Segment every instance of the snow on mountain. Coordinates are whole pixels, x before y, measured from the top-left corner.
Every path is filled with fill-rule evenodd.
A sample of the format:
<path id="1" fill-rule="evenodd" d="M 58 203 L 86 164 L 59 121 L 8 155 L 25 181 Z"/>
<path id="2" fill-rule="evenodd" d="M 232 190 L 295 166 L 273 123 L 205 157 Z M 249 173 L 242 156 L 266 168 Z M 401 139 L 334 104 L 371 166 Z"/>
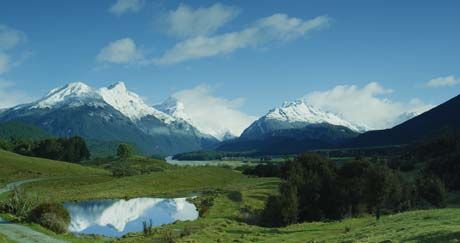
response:
<path id="1" fill-rule="evenodd" d="M 319 109 L 307 104 L 302 100 L 298 100 L 293 102 L 286 102 L 280 107 L 271 110 L 264 118 L 268 120 L 275 120 L 282 121 L 290 123 L 299 123 L 316 124 L 327 123 L 333 125 L 343 126 L 357 132 L 362 132 L 366 130 L 363 126 L 360 126 L 347 121 L 332 113 L 323 111 Z"/>
<path id="2" fill-rule="evenodd" d="M 136 94 L 127 90 L 126 86 L 122 81 L 109 86 L 98 89 L 95 89 L 81 82 L 69 83 L 63 87 L 51 90 L 47 95 L 38 101 L 28 105 L 30 109 L 36 109 L 55 108 L 64 105 L 79 106 L 83 105 L 102 106 L 107 104 L 111 106 L 133 121 L 137 121 L 146 116 L 151 115 L 164 122 L 169 124 L 175 121 L 175 118 L 148 105 Z"/>
<path id="3" fill-rule="evenodd" d="M 185 106 L 183 103 L 172 97 L 170 97 L 162 103 L 154 106 L 157 109 L 173 117 L 184 120 L 192 124 L 193 122 L 192 120 L 185 111 Z"/>
<path id="4" fill-rule="evenodd" d="M 168 124 L 176 120 L 171 116 L 166 114 L 148 105 L 136 94 L 127 90 L 125 84 L 122 82 L 118 82 L 106 88 L 105 87 L 98 90 L 98 92 L 106 102 L 126 116 L 132 120 L 136 121 L 148 115 L 152 115 Z"/>
<path id="5" fill-rule="evenodd" d="M 37 109 L 53 108 L 57 107 L 61 105 L 68 104 L 75 106 L 83 105 L 84 104 L 103 105 L 103 104 L 97 91 L 93 90 L 92 88 L 85 84 L 81 82 L 77 82 L 68 84 L 63 87 L 54 89 L 49 92 L 46 96 L 36 102 L 30 104 L 30 108 L 39 108 Z"/>

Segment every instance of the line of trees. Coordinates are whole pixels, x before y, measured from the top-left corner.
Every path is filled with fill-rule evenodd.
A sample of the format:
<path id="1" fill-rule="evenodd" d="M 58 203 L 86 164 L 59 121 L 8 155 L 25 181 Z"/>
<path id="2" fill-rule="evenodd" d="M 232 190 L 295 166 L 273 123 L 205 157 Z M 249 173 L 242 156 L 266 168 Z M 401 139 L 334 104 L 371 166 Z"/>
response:
<path id="1" fill-rule="evenodd" d="M 282 175 L 284 181 L 279 188 L 279 195 L 269 197 L 265 208 L 262 213 L 260 221 L 263 226 L 276 227 L 307 221 L 334 220 L 361 215 L 367 213 L 373 213 L 379 220 L 381 213 L 393 213 L 421 207 L 441 207 L 445 206 L 446 191 L 443 181 L 435 175 L 425 173 L 421 173 L 414 182 L 410 182 L 402 177 L 399 171 L 389 168 L 386 164 L 372 163 L 364 159 L 347 162 L 338 168 L 333 162 L 317 154 L 303 154 L 291 161 L 286 162 Z"/>
<path id="2" fill-rule="evenodd" d="M 84 139 L 77 137 L 63 138 L 52 138 L 36 141 L 17 139 L 11 139 L 10 141 L 2 140 L 0 143 L 0 149 L 11 151 L 22 155 L 29 156 L 38 157 L 69 162 L 78 163 L 84 160 L 89 159 L 91 155 Z"/>

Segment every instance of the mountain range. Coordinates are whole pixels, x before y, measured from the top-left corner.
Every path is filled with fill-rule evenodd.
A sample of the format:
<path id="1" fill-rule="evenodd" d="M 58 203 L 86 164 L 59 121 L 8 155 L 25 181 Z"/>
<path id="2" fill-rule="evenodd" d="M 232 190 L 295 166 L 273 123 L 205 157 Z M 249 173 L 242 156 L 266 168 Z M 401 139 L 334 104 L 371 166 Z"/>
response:
<path id="1" fill-rule="evenodd" d="M 219 141 L 215 138 L 201 132 L 193 126 L 186 120 L 172 116 L 146 104 L 138 95 L 128 90 L 123 82 L 119 82 L 104 88 L 96 89 L 80 82 L 76 82 L 52 90 L 44 97 L 34 102 L 21 105 L 0 112 L 0 122 L 11 121 L 19 121 L 37 126 L 54 135 L 63 137 L 77 135 L 89 139 L 103 141 L 120 141 L 132 143 L 145 154 L 172 154 L 182 152 L 209 148 Z"/>
<path id="2" fill-rule="evenodd" d="M 358 147 L 403 144 L 437 133 L 442 129 L 458 128 L 460 121 L 460 115 L 457 111 L 460 106 L 460 98 L 456 97 L 449 101 L 412 119 L 415 114 L 404 114 L 400 119 L 409 120 L 393 128 L 379 131 L 370 131 L 366 126 L 348 121 L 336 114 L 313 107 L 303 100 L 285 103 L 281 106 L 271 110 L 247 127 L 240 136 L 227 132 L 218 134 L 200 126 L 187 112 L 183 103 L 171 97 L 159 105 L 151 106 L 145 103 L 140 96 L 128 90 L 122 81 L 103 88 L 93 88 L 81 82 L 76 82 L 52 90 L 42 98 L 36 101 L 0 111 L 0 122 L 13 121 L 33 125 L 54 136 L 65 137 L 78 135 L 99 146 L 109 143 L 127 142 L 135 145 L 142 154 L 160 154 L 167 155 L 191 151 L 215 149 L 221 151 L 240 152 L 255 151 L 261 154 L 278 154 L 297 153 L 314 149 L 323 149 L 343 147 Z"/>

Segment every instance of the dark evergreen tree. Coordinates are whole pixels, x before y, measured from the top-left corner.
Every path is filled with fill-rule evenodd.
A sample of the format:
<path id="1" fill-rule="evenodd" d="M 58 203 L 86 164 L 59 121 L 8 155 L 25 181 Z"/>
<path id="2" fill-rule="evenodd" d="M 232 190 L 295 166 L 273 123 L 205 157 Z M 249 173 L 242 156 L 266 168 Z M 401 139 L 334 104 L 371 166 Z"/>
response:
<path id="1" fill-rule="evenodd" d="M 356 216 L 361 214 L 365 212 L 365 207 L 366 175 L 370 166 L 369 162 L 365 160 L 355 160 L 348 162 L 344 163 L 338 171 L 338 185 L 342 193 L 343 205 L 345 214 L 351 216 Z"/>
<path id="2" fill-rule="evenodd" d="M 385 203 L 391 192 L 391 181 L 392 171 L 385 165 L 375 165 L 370 168 L 366 176 L 366 198 L 367 204 L 369 208 L 375 215 L 377 220 L 379 220 Z"/>

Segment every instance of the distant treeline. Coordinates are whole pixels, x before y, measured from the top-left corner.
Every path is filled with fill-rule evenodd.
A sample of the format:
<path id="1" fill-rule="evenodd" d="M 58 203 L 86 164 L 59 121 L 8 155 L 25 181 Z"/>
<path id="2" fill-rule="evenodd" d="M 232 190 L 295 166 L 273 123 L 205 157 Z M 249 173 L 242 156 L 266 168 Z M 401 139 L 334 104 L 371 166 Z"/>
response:
<path id="1" fill-rule="evenodd" d="M 321 150 L 312 150 L 311 152 L 317 153 L 327 157 L 385 157 L 390 156 L 395 154 L 399 154 L 407 149 L 406 146 L 383 146 L 381 147 L 359 148 L 345 148 L 341 149 Z M 272 157 L 264 153 L 247 151 L 248 152 L 229 152 L 210 150 L 212 151 L 199 151 L 187 152 L 174 155 L 172 159 L 179 160 L 193 160 L 197 161 L 216 160 L 221 160 L 226 158 L 253 157 L 267 158 Z M 291 156 L 287 154 L 283 156 Z"/>
<path id="2" fill-rule="evenodd" d="M 85 140 L 80 137 L 71 137 L 69 138 L 49 138 L 36 141 L 24 139 L 18 139 L 0 140 L 0 149 L 6 150 L 23 155 L 28 156 L 38 157 L 56 160 L 78 163 L 83 160 L 89 159 L 91 155 L 87 147 Z"/>
<path id="3" fill-rule="evenodd" d="M 189 152 L 177 154 L 173 156 L 173 159 L 178 160 L 191 160 L 198 161 L 217 160 L 221 160 L 225 158 L 238 157 L 243 157 L 250 156 L 251 154 L 247 152 L 231 152 L 211 151 L 195 151 L 193 152 Z"/>

